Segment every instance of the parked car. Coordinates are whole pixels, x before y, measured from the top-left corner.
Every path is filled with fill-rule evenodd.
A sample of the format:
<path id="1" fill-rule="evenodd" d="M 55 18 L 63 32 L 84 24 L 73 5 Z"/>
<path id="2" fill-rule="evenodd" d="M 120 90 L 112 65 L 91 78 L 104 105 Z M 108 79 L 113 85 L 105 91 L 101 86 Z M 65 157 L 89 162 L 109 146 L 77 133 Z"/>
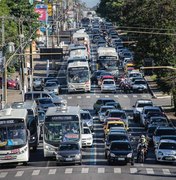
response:
<path id="1" fill-rule="evenodd" d="M 158 145 L 155 150 L 156 161 L 159 162 L 176 162 L 176 142 L 175 140 L 163 139 L 164 140 L 159 141 Z"/>
<path id="2" fill-rule="evenodd" d="M 126 164 L 129 163 L 131 163 L 131 165 L 134 165 L 134 156 L 133 149 L 130 142 L 128 141 L 112 141 L 108 149 L 107 150 L 107 158 L 108 164 L 109 164 L 117 162 L 122 162 Z"/>
<path id="3" fill-rule="evenodd" d="M 7 81 L 7 89 L 11 88 L 15 89 L 19 89 L 19 85 L 18 82 L 10 78 L 8 78 Z M 0 88 L 2 88 L 2 77 L 0 77 Z"/>
<path id="4" fill-rule="evenodd" d="M 82 131 L 83 131 L 81 136 L 82 140 L 82 146 L 85 146 L 92 147 L 93 143 L 93 135 L 89 127 L 83 127 Z"/>
<path id="5" fill-rule="evenodd" d="M 60 142 L 60 144 L 57 151 L 55 152 L 56 156 L 56 165 L 69 164 L 80 164 L 81 166 L 82 162 L 82 153 L 81 149 L 79 145 L 80 144 L 76 142 L 72 142 L 70 141 L 68 142 Z"/>

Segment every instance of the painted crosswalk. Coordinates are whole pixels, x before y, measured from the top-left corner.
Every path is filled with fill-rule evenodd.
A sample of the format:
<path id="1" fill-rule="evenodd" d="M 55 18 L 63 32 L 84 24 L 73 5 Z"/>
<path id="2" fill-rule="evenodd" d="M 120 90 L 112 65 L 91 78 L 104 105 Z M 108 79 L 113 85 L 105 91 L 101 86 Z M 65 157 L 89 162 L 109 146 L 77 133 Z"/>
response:
<path id="1" fill-rule="evenodd" d="M 61 167 L 51 168 L 45 169 L 47 168 L 40 169 L 36 169 L 31 171 L 29 170 L 23 170 L 4 172 L 0 172 L 0 179 L 5 179 L 9 176 L 12 176 L 16 178 L 24 177 L 27 175 L 33 176 L 37 176 L 46 174 L 49 175 L 66 174 L 92 174 L 90 173 L 104 174 L 108 173 L 115 174 L 139 174 L 137 175 L 144 174 L 153 175 L 168 176 L 172 176 L 176 177 L 176 171 L 174 168 L 168 169 L 170 168 L 156 168 L 146 167 L 148 168 L 140 167 L 125 167 L 127 168 L 121 167 L 113 167 L 109 166 L 107 167 L 71 167 L 73 168 L 67 167 Z"/>

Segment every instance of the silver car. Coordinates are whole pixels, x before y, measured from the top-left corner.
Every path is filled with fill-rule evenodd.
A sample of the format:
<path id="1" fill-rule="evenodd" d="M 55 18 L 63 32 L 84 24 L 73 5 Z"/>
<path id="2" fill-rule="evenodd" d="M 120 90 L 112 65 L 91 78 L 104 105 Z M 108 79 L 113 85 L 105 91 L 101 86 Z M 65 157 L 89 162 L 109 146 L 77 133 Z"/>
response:
<path id="1" fill-rule="evenodd" d="M 104 120 L 105 114 L 108 109 L 116 109 L 114 108 L 116 107 L 112 106 L 104 105 L 106 106 L 101 106 L 101 107 L 98 113 L 99 118 L 100 122 L 104 122 Z"/>
<path id="2" fill-rule="evenodd" d="M 145 80 L 135 80 L 132 86 L 133 92 L 148 92 L 148 89 L 147 84 Z"/>
<path id="3" fill-rule="evenodd" d="M 54 92 L 57 96 L 59 93 L 59 88 L 57 83 L 55 82 L 54 82 L 50 81 L 52 82 L 48 81 L 45 83 L 44 90 L 45 91 Z"/>
<path id="4" fill-rule="evenodd" d="M 115 94 L 116 90 L 116 84 L 114 80 L 112 79 L 104 79 L 101 85 L 101 92 L 114 92 Z"/>

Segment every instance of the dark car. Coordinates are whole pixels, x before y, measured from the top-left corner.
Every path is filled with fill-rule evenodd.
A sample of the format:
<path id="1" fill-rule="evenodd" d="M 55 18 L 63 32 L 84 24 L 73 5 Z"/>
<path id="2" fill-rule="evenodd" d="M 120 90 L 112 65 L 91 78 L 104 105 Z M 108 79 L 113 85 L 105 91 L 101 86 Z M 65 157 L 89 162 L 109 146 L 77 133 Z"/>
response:
<path id="1" fill-rule="evenodd" d="M 100 110 L 101 106 L 105 105 L 107 102 L 114 102 L 116 101 L 111 98 L 98 98 L 100 99 L 96 99 L 98 100 L 94 103 L 93 108 L 97 114 L 99 110 Z"/>
<path id="2" fill-rule="evenodd" d="M 129 139 L 128 135 L 124 133 L 120 133 L 119 131 L 119 133 L 115 132 L 112 133 L 107 135 L 105 141 L 105 158 L 107 158 L 107 151 L 109 147 L 111 142 L 116 140 L 125 141 L 129 141 Z"/>
<path id="3" fill-rule="evenodd" d="M 98 70 L 94 72 L 91 77 L 91 82 L 97 84 L 98 84 L 98 79 L 99 79 L 102 72 L 106 72 L 103 70 Z"/>
<path id="4" fill-rule="evenodd" d="M 82 162 L 82 154 L 81 149 L 79 145 L 80 144 L 76 142 L 72 142 L 70 141 L 68 142 L 61 142 L 59 146 L 58 151 L 56 153 L 56 163 L 57 165 L 66 164 L 80 164 L 81 166 Z"/>
<path id="5" fill-rule="evenodd" d="M 122 108 L 119 102 L 108 102 L 104 105 L 109 106 L 113 106 L 117 109 L 121 110 Z"/>
<path id="6" fill-rule="evenodd" d="M 51 99 L 49 98 L 38 98 L 36 101 L 37 105 L 39 110 L 42 110 L 46 112 L 47 111 L 48 107 L 54 107 L 55 105 Z"/>
<path id="7" fill-rule="evenodd" d="M 131 165 L 134 165 L 134 156 L 132 147 L 130 142 L 128 141 L 112 141 L 110 144 L 109 148 L 107 150 L 107 156 L 108 164 L 114 163 L 117 162 L 122 162 L 126 164 L 129 163 L 131 163 Z"/>

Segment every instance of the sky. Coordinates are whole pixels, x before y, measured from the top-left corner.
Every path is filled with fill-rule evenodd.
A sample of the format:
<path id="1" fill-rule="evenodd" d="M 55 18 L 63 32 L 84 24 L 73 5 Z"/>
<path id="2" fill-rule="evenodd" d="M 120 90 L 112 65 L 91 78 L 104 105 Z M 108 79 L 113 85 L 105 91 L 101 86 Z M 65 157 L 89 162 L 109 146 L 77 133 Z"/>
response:
<path id="1" fill-rule="evenodd" d="M 93 6 L 97 5 L 98 2 L 99 4 L 100 0 L 83 0 L 81 1 L 86 3 L 88 7 L 92 8 Z"/>

